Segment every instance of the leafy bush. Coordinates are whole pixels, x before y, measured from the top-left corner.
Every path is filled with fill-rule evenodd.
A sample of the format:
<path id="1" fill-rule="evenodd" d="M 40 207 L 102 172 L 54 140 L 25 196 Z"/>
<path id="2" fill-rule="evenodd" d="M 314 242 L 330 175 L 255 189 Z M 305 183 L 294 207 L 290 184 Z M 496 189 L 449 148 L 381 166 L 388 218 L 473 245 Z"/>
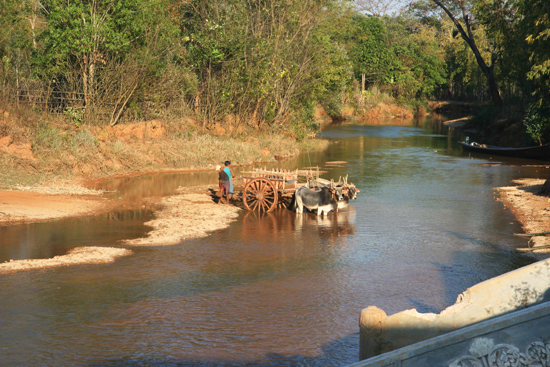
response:
<path id="1" fill-rule="evenodd" d="M 375 85 L 369 89 L 362 92 L 366 107 L 367 106 L 374 106 L 380 103 L 391 104 L 395 102 L 394 98 L 388 93 L 383 91 Z"/>
<path id="2" fill-rule="evenodd" d="M 532 139 L 542 145 L 544 141 L 545 142 L 550 141 L 550 106 L 544 106 L 540 107 L 532 105 L 528 110 L 526 115 L 524 119 L 524 124 L 528 132 Z"/>
<path id="3" fill-rule="evenodd" d="M 66 120 L 69 124 L 73 124 L 75 127 L 79 127 L 82 125 L 84 117 L 84 112 L 85 112 L 84 108 L 80 107 L 77 107 L 67 106 L 63 112 L 66 118 Z"/>

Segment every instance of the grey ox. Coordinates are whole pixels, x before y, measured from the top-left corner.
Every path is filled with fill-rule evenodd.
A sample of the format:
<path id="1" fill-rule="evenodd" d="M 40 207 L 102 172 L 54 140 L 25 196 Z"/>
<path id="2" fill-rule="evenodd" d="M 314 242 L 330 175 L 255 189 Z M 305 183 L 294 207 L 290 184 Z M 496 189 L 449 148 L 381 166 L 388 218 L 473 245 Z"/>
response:
<path id="1" fill-rule="evenodd" d="M 312 188 L 319 189 L 323 187 L 334 188 L 341 191 L 343 196 L 342 200 L 337 200 L 337 208 L 338 210 L 346 208 L 351 200 L 357 199 L 357 194 L 361 191 L 352 183 L 348 184 L 348 180 L 347 176 L 342 179 L 341 176 L 337 184 L 332 180 L 328 180 L 320 178 L 308 181 L 307 187 Z"/>
<path id="2" fill-rule="evenodd" d="M 343 199 L 342 201 L 338 201 L 338 209 L 342 209 L 347 207 L 349 204 L 350 200 L 355 200 L 357 199 L 357 195 L 360 191 L 360 190 L 356 188 L 353 184 L 346 186 L 343 191 Z"/>
<path id="3" fill-rule="evenodd" d="M 317 210 L 317 215 L 321 215 L 328 214 L 330 210 L 338 211 L 338 203 L 344 201 L 343 191 L 341 187 L 336 187 L 332 188 L 328 187 L 323 187 L 319 190 L 312 190 L 304 186 L 298 189 L 295 194 L 295 201 L 296 213 L 303 213 L 303 208 L 305 207 L 309 210 Z"/>

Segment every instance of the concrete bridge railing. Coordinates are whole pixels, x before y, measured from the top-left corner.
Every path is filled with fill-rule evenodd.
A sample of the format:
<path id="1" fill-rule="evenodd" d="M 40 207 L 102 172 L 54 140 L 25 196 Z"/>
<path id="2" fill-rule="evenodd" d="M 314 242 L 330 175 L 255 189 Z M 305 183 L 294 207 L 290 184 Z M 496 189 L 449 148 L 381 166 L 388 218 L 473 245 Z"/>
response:
<path id="1" fill-rule="evenodd" d="M 517 311 L 473 325 L 387 353 L 355 363 L 349 367 L 500 367 L 504 366 L 523 367 L 550 367 L 550 301 L 541 304 Z"/>
<path id="2" fill-rule="evenodd" d="M 499 316 L 510 314 L 509 319 L 505 317 L 506 323 L 514 324 L 514 318 L 518 310 L 529 308 L 550 301 L 550 259 L 546 259 L 480 283 L 468 289 L 459 296 L 456 303 L 444 310 L 439 314 L 420 314 L 413 308 L 387 317 L 384 311 L 376 307 L 372 306 L 362 310 L 360 318 L 360 361 L 395 350 L 413 345 L 428 339 L 435 338 L 462 328 L 489 320 Z M 550 316 L 545 321 L 548 332 L 545 337 L 550 338 Z M 384 364 L 373 364 L 373 366 L 387 366 Z M 508 342 L 504 340 L 496 343 Z M 548 302 L 545 307 L 550 307 Z M 481 329 L 478 335 L 482 335 Z"/>

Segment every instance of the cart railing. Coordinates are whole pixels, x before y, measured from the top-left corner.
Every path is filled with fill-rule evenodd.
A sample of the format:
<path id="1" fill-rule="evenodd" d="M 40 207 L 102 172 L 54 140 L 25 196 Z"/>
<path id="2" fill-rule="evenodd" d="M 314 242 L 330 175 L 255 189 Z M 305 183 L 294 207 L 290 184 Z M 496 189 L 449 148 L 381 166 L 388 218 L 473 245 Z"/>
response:
<path id="1" fill-rule="evenodd" d="M 284 192 L 290 188 L 296 188 L 298 180 L 298 170 L 293 171 L 287 170 L 278 169 L 274 170 L 268 170 L 265 168 L 257 168 L 252 171 L 242 172 L 243 178 L 243 185 L 245 185 L 252 180 L 258 178 L 263 178 L 271 181 L 276 190 L 280 192 Z"/>
<path id="2" fill-rule="evenodd" d="M 278 206 L 285 207 L 296 191 L 300 186 L 306 186 L 310 181 L 319 181 L 319 168 L 297 170 L 269 169 L 265 168 L 256 168 L 251 171 L 245 171 L 241 173 L 243 188 L 242 197 L 245 208 L 250 211 L 262 211 L 269 212 Z M 304 177 L 302 184 L 298 181 Z"/>

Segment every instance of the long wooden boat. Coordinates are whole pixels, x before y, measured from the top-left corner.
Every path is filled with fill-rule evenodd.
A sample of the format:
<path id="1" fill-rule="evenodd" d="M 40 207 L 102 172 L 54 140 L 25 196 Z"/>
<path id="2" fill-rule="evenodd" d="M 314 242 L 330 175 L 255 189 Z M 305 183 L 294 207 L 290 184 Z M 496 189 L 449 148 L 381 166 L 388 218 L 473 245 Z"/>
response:
<path id="1" fill-rule="evenodd" d="M 464 151 L 504 156 L 521 158 L 540 159 L 550 159 L 550 144 L 529 147 L 515 148 L 502 147 L 482 144 L 474 143 L 459 142 L 457 142 L 461 145 Z"/>

